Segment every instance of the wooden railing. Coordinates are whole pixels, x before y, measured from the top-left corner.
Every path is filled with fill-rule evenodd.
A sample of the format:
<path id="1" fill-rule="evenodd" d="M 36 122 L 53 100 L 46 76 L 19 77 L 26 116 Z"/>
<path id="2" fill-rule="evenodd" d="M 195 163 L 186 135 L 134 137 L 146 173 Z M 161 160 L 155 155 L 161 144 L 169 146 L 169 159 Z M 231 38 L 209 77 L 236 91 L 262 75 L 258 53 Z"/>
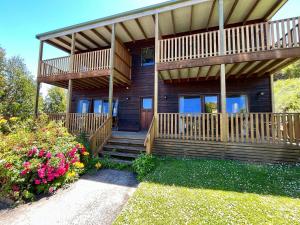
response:
<path id="1" fill-rule="evenodd" d="M 146 147 L 146 152 L 147 154 L 151 154 L 152 153 L 152 149 L 155 137 L 156 129 L 156 120 L 154 115 L 150 125 L 144 142 L 144 146 Z"/>
<path id="2" fill-rule="evenodd" d="M 90 141 L 91 149 L 94 155 L 98 155 L 101 151 L 103 147 L 107 141 L 111 136 L 112 132 L 112 118 L 111 116 L 107 118 L 106 119 L 103 123 L 93 134 L 89 139 Z"/>
<path id="3" fill-rule="evenodd" d="M 249 25 L 230 28 L 224 30 L 225 36 L 225 54 L 229 55 L 250 52 L 261 51 L 285 48 L 300 47 L 300 32 L 299 28 L 300 20 L 300 16 L 292 18 Z M 160 47 L 159 62 L 168 62 L 209 57 L 215 56 L 219 56 L 220 36 L 219 31 L 211 31 L 202 33 L 160 40 L 159 43 Z"/>
<path id="4" fill-rule="evenodd" d="M 83 133 L 90 135 L 94 133 L 104 122 L 108 117 L 108 115 L 106 114 L 89 113 L 85 114 L 77 113 L 68 113 L 70 114 L 64 113 L 55 113 L 53 114 L 47 114 L 50 120 L 61 121 L 62 121 L 65 126 L 67 126 L 68 130 L 72 133 L 76 134 Z"/>
<path id="5" fill-rule="evenodd" d="M 164 113 L 158 113 L 158 138 L 165 138 L 189 140 L 212 141 L 221 141 L 221 137 L 227 137 L 223 141 L 245 143 L 257 143 L 280 144 L 290 144 L 300 146 L 300 113 L 252 113 L 230 114 L 226 114 L 224 119 L 222 121 L 222 114 L 211 114 L 207 113 L 201 114 L 194 114 Z M 225 126 L 225 133 L 222 134 L 221 126 Z"/>
<path id="6" fill-rule="evenodd" d="M 43 77 L 47 76 L 60 75 L 70 73 L 74 73 L 91 71 L 95 70 L 110 69 L 110 49 L 103 49 L 105 50 L 94 51 L 80 54 L 76 54 L 72 57 L 69 56 L 51 59 L 43 60 L 41 64 L 41 71 L 40 76 Z"/>

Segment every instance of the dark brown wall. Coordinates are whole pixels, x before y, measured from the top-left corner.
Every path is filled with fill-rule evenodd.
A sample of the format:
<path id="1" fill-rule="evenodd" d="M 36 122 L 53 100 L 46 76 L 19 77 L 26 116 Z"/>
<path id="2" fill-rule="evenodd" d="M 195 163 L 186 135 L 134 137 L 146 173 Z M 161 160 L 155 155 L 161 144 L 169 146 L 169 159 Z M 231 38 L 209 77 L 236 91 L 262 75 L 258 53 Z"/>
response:
<path id="1" fill-rule="evenodd" d="M 119 120 L 119 129 L 126 130 L 139 130 L 140 126 L 140 101 L 141 97 L 152 97 L 154 88 L 153 84 L 154 78 L 154 66 L 141 67 L 141 48 L 146 47 L 154 46 L 154 40 L 149 40 L 151 41 L 137 42 L 134 44 L 128 45 L 133 58 L 132 73 L 132 84 L 126 90 L 126 87 L 119 88 L 115 87 L 114 90 L 114 98 L 119 98 L 119 110 L 118 114 Z M 178 112 L 178 100 L 179 96 L 183 95 L 220 94 L 220 80 L 210 80 L 208 81 L 200 81 L 186 82 L 178 84 L 170 84 L 159 81 L 159 104 L 158 108 L 159 112 Z M 269 78 L 265 77 L 259 78 L 250 78 L 246 79 L 228 79 L 226 84 L 227 86 L 227 94 L 247 94 L 249 107 L 250 112 L 271 112 L 271 103 Z M 72 105 L 72 111 L 75 112 L 76 110 L 78 100 L 82 98 L 87 99 L 104 98 L 108 98 L 108 88 L 104 89 L 98 90 L 92 90 L 77 92 L 73 92 Z M 264 95 L 258 97 L 258 92 L 264 92 Z"/>

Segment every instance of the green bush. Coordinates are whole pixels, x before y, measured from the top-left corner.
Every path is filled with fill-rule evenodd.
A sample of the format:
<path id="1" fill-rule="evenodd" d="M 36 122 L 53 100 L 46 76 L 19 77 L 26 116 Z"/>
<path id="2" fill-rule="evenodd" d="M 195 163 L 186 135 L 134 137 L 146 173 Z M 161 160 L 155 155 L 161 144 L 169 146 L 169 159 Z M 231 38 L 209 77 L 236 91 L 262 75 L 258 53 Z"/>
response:
<path id="1" fill-rule="evenodd" d="M 138 181 L 139 180 L 143 180 L 147 174 L 154 170 L 156 164 L 155 161 L 155 157 L 149 154 L 141 154 L 138 158 L 134 160 L 133 165 L 133 169 L 137 174 Z"/>
<path id="2" fill-rule="evenodd" d="M 60 187 L 75 180 L 89 169 L 94 168 L 100 169 L 101 165 L 96 159 L 92 158 L 90 153 L 82 144 L 78 142 L 74 136 L 68 133 L 67 129 L 62 126 L 62 124 L 54 122 L 48 122 L 47 117 L 42 116 L 37 120 L 30 120 L 20 122 L 18 127 L 14 128 L 14 132 L 0 133 L 0 196 L 16 200 L 33 200 L 36 195 L 42 193 L 52 193 Z"/>

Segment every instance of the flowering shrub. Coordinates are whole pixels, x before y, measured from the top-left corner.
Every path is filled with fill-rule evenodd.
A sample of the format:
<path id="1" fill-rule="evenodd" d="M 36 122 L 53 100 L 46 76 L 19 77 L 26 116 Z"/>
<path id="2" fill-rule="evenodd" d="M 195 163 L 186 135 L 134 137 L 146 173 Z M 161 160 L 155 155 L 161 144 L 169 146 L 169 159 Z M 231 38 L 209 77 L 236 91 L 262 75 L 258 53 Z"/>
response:
<path id="1" fill-rule="evenodd" d="M 52 193 L 60 187 L 75 180 L 89 168 L 93 167 L 97 169 L 97 159 L 92 158 L 88 150 L 81 144 L 77 142 L 74 136 L 70 135 L 64 127 L 54 122 L 46 123 L 44 120 L 35 122 L 31 130 L 21 128 L 7 135 L 0 134 L 0 194 L 15 200 L 33 200 L 36 194 L 45 193 Z"/>

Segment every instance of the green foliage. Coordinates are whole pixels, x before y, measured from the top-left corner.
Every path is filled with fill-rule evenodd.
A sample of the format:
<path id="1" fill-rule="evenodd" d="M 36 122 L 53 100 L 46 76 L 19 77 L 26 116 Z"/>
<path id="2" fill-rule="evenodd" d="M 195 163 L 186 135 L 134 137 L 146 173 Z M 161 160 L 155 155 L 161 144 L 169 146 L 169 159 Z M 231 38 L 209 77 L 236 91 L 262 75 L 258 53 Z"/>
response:
<path id="1" fill-rule="evenodd" d="M 65 112 L 66 110 L 66 94 L 64 90 L 64 89 L 57 87 L 53 87 L 49 89 L 48 94 L 45 99 L 44 104 L 44 112 L 49 113 L 56 113 Z"/>
<path id="2" fill-rule="evenodd" d="M 32 77 L 29 73 L 23 60 L 19 57 L 13 57 L 6 60 L 4 50 L 0 48 L 0 109 L 0 113 L 5 117 L 19 117 L 22 119 L 26 118 L 30 115 L 32 115 L 34 104 L 35 89 L 35 85 Z"/>
<path id="3" fill-rule="evenodd" d="M 149 154 L 141 154 L 138 158 L 134 160 L 133 164 L 133 168 L 136 173 L 137 173 L 137 177 L 139 180 L 143 180 L 146 176 L 148 174 L 155 169 L 155 157 Z"/>
<path id="4" fill-rule="evenodd" d="M 82 174 L 92 167 L 96 167 L 98 160 L 93 158 L 82 144 L 77 142 L 75 137 L 68 133 L 67 129 L 63 127 L 61 123 L 49 122 L 47 116 L 43 115 L 36 120 L 21 121 L 14 131 L 6 134 L 0 132 L 0 196 L 17 200 L 33 200 L 36 194 L 43 193 L 51 193 L 60 187 L 77 179 Z M 97 169 L 102 168 L 98 164 Z"/>
<path id="5" fill-rule="evenodd" d="M 300 112 L 300 78 L 295 78 L 293 79 L 281 80 L 277 80 L 274 84 L 275 105 L 275 111 L 278 112 Z"/>
<path id="6" fill-rule="evenodd" d="M 282 79 L 287 79 L 300 78 L 300 60 L 299 60 L 294 63 L 286 67 L 280 71 L 276 74 L 275 75 L 275 80 Z"/>

